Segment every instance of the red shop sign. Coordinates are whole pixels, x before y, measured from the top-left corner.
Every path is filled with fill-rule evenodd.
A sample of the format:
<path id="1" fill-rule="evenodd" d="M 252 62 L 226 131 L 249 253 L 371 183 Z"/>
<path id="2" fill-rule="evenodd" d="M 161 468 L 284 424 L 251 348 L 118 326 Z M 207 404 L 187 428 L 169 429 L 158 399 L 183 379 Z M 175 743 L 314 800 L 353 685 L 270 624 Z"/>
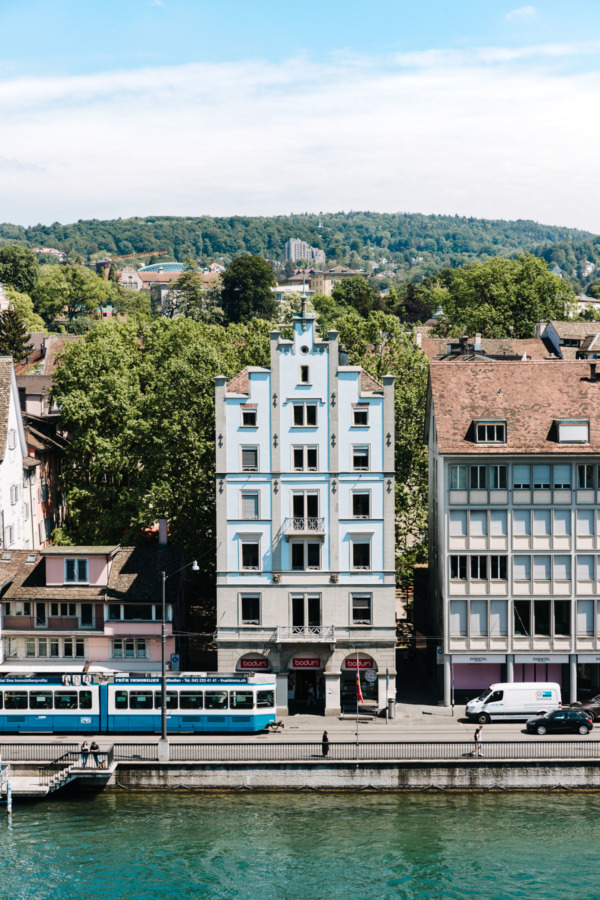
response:
<path id="1" fill-rule="evenodd" d="M 239 660 L 239 669 L 264 670 L 269 670 L 269 660 L 262 658 L 248 658 Z"/>
<path id="2" fill-rule="evenodd" d="M 374 659 L 369 659 L 359 658 L 357 661 L 356 656 L 352 658 L 347 658 L 345 661 L 345 670 L 356 670 L 358 661 L 358 666 L 360 670 L 370 669 L 374 668 Z"/>
<path id="3" fill-rule="evenodd" d="M 292 669 L 321 669 L 321 662 L 320 658 L 314 658 L 292 658 Z"/>

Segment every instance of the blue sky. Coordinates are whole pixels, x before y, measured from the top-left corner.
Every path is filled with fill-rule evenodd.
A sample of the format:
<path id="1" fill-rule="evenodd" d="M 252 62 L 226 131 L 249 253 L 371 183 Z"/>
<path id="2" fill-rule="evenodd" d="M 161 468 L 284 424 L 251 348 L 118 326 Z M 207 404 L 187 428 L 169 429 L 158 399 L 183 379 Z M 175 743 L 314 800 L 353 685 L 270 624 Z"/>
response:
<path id="1" fill-rule="evenodd" d="M 21 224 L 136 215 L 262 214 L 347 209 L 450 213 L 497 218 L 526 218 L 600 231 L 598 156 L 600 89 L 600 2 L 552 0 L 529 4 L 499 0 L 423 0 L 418 4 L 404 0 L 306 0 L 301 4 L 270 0 L 0 0 L 0 218 Z"/>

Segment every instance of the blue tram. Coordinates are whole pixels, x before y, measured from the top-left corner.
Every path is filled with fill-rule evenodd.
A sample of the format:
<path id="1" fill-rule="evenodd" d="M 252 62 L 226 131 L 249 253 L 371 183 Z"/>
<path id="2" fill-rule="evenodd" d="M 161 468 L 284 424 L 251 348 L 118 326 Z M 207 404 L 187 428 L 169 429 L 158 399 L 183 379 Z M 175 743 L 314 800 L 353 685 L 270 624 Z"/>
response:
<path id="1" fill-rule="evenodd" d="M 69 733 L 161 733 L 161 677 L 112 676 L 105 678 L 94 676 L 58 676 L 39 677 L 32 675 L 0 678 L 0 733 L 60 732 Z M 184 732 L 201 733 L 258 733 L 276 720 L 274 677 L 254 673 L 246 676 L 194 675 L 169 675 L 167 679 L 167 728 L 170 733 Z"/>

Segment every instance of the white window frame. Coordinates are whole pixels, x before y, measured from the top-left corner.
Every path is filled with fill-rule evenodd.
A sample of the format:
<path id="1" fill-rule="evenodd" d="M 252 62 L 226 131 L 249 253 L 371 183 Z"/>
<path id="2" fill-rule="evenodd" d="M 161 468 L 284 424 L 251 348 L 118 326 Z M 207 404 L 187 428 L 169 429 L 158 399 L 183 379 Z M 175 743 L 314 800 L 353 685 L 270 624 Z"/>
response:
<path id="1" fill-rule="evenodd" d="M 258 472 L 260 468 L 260 461 L 259 446 L 255 444 L 249 445 L 240 445 L 240 470 L 243 472 Z M 256 464 L 252 467 L 244 467 L 243 461 L 244 451 L 250 451 L 252 449 L 256 455 Z"/>
<path id="2" fill-rule="evenodd" d="M 351 626 L 359 626 L 372 625 L 373 617 L 373 595 L 369 592 L 354 592 L 350 594 L 350 622 Z M 368 599 L 368 618 L 358 619 L 355 618 L 355 614 L 354 603 L 355 599 L 364 599 Z"/>
<path id="3" fill-rule="evenodd" d="M 239 567 L 241 572 L 248 572 L 261 571 L 261 535 L 239 535 Z M 254 543 L 258 549 L 258 566 L 243 566 L 243 549 L 245 545 L 249 545 Z"/>
<path id="4" fill-rule="evenodd" d="M 148 638 L 137 638 L 129 636 L 116 637 L 112 638 L 110 646 L 112 659 L 149 659 L 149 642 Z M 127 642 L 133 642 L 133 655 L 127 656 L 125 651 Z M 120 648 L 120 652 L 116 653 L 118 647 Z"/>
<path id="5" fill-rule="evenodd" d="M 320 571 L 322 568 L 322 545 L 320 541 L 300 539 L 302 540 L 294 540 L 290 541 L 290 570 L 295 572 L 306 571 Z M 308 565 L 308 547 L 309 545 L 318 547 L 319 553 L 319 566 Z M 303 564 L 302 568 L 293 565 L 293 548 L 298 546 L 303 547 Z"/>
<path id="6" fill-rule="evenodd" d="M 360 404 L 352 407 L 352 428 L 368 428 L 370 423 L 369 422 L 369 404 Z M 356 413 L 362 413 L 366 414 L 366 422 L 356 422 Z"/>
<path id="7" fill-rule="evenodd" d="M 303 445 L 299 444 L 293 444 L 291 450 L 291 467 L 292 471 L 319 471 L 319 449 L 318 445 L 314 444 Z M 308 450 L 314 450 L 316 458 L 316 467 L 309 467 L 308 462 Z M 298 468 L 295 464 L 294 455 L 296 450 L 300 450 L 302 454 L 302 466 Z"/>
<path id="8" fill-rule="evenodd" d="M 475 435 L 476 443 L 481 444 L 506 444 L 507 426 L 506 420 L 475 420 Z"/>
<path id="9" fill-rule="evenodd" d="M 89 561 L 87 558 L 77 557 L 68 557 L 64 559 L 64 584 L 89 584 Z M 70 563 L 74 563 L 74 578 L 68 578 L 68 567 Z M 85 578 L 80 577 L 80 564 L 85 564 Z"/>
<path id="10" fill-rule="evenodd" d="M 318 407 L 319 405 L 317 401 L 307 400 L 303 401 L 292 401 L 292 419 L 291 428 L 314 428 L 318 427 Z M 307 407 L 314 407 L 315 411 L 315 424 L 308 424 L 306 412 Z M 302 408 L 302 423 L 300 424 L 295 421 L 296 416 L 295 412 L 296 408 Z"/>
<path id="11" fill-rule="evenodd" d="M 372 535 L 350 535 L 350 567 L 351 571 L 373 571 L 373 566 L 372 539 Z M 354 562 L 354 547 L 359 544 L 363 545 L 366 544 L 369 549 L 369 562 L 368 566 L 357 566 Z"/>
<path id="12" fill-rule="evenodd" d="M 307 385 L 312 385 L 311 378 L 310 366 L 305 363 L 299 365 L 298 370 L 298 384 Z M 307 378 L 302 377 L 305 371 Z"/>
<path id="13" fill-rule="evenodd" d="M 258 427 L 258 412 L 257 408 L 245 408 L 242 405 L 240 415 L 241 422 L 240 427 L 245 429 Z M 244 418 L 245 414 L 253 414 L 255 420 L 253 424 L 251 424 L 244 422 Z"/>
<path id="14" fill-rule="evenodd" d="M 261 593 L 247 592 L 239 593 L 239 620 L 241 625 L 248 626 L 261 626 L 262 600 Z M 244 620 L 243 611 L 244 599 L 254 599 L 258 601 L 258 619 L 250 621 L 249 619 Z"/>
<path id="15" fill-rule="evenodd" d="M 249 521 L 250 520 L 260 520 L 260 504 L 261 500 L 260 491 L 256 489 L 252 490 L 242 489 L 240 492 L 240 519 Z M 244 499 L 250 497 L 256 497 L 256 514 L 251 516 L 244 515 Z"/>
<path id="16" fill-rule="evenodd" d="M 358 520 L 370 520 L 372 517 L 372 491 L 369 489 L 353 489 L 350 493 L 350 512 L 351 518 Z M 366 495 L 368 498 L 368 515 L 359 515 L 354 513 L 354 499 L 355 495 Z"/>
<path id="17" fill-rule="evenodd" d="M 371 448 L 370 444 L 351 444 L 351 455 L 352 471 L 370 471 L 371 455 Z M 355 455 L 356 451 L 366 451 L 366 456 L 367 466 L 355 466 Z"/>

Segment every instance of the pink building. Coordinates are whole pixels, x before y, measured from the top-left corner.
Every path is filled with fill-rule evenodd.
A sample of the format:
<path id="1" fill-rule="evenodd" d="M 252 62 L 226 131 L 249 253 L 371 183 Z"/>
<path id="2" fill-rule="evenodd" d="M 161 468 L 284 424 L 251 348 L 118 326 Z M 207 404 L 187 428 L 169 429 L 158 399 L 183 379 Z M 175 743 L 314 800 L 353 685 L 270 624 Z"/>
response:
<path id="1" fill-rule="evenodd" d="M 0 582 L 2 586 L 0 622 L 2 641 L 1 673 L 25 668 L 40 673 L 55 671 L 157 673 L 161 668 L 162 596 L 162 571 L 168 576 L 166 580 L 166 657 L 168 669 L 177 650 L 174 628 L 183 610 L 183 573 L 175 574 L 185 564 L 180 547 L 155 545 L 136 548 L 124 548 L 117 546 L 48 547 L 40 551 L 15 551 L 3 554 L 0 560 Z"/>

